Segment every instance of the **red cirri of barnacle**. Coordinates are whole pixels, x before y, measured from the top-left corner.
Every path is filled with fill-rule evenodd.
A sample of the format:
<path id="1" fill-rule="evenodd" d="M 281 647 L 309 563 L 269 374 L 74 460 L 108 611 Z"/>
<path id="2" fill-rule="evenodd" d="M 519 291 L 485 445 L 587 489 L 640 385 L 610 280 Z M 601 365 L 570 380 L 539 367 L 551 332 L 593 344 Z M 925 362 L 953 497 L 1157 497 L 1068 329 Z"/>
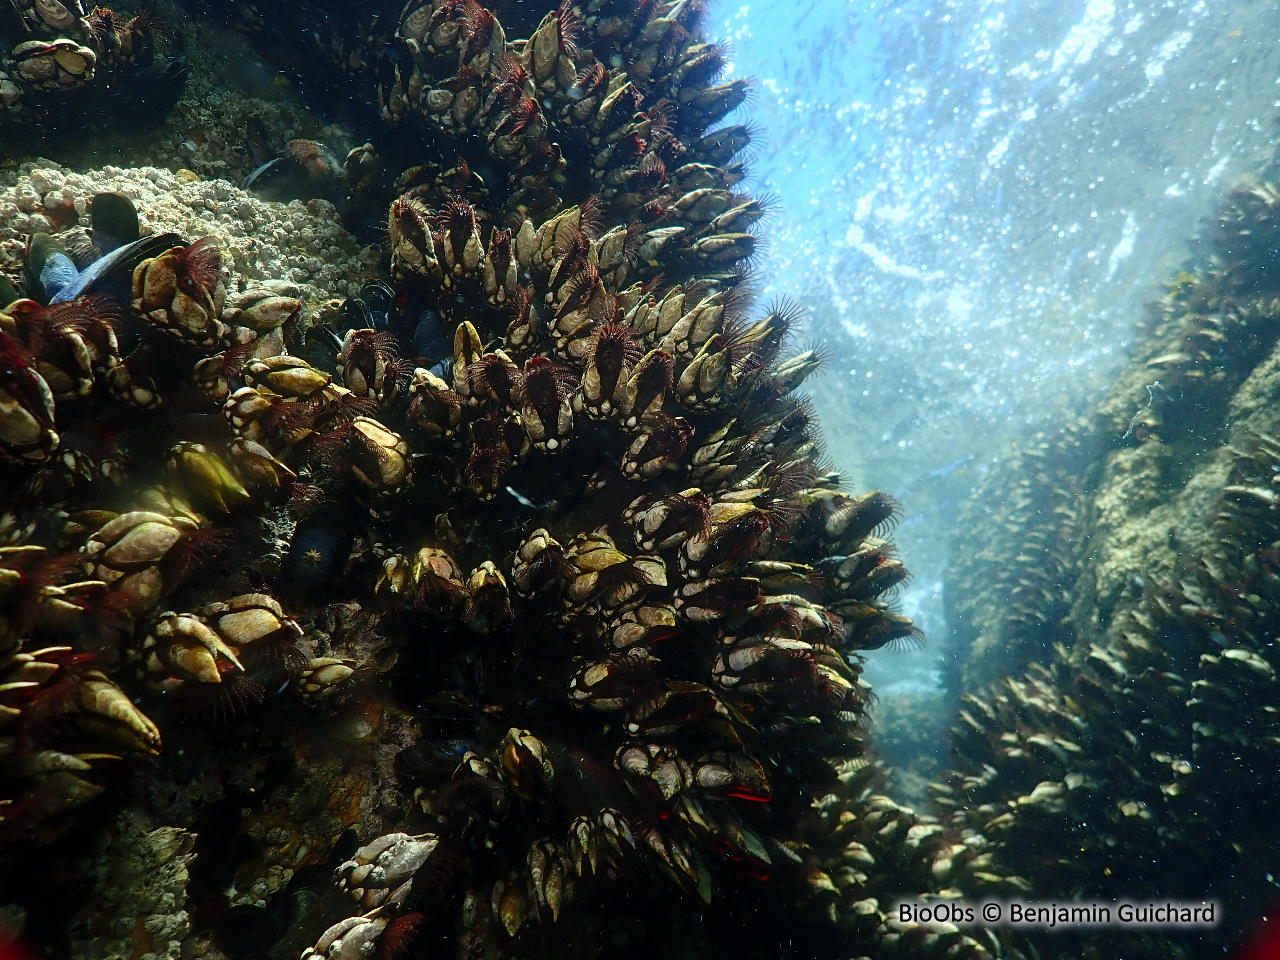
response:
<path id="1" fill-rule="evenodd" d="M 603 64 L 593 59 L 592 63 L 578 73 L 574 85 L 574 93 L 580 99 L 588 99 L 603 91 L 607 78 L 607 72 Z"/>
<path id="2" fill-rule="evenodd" d="M 394 200 L 391 206 L 390 217 L 398 231 L 406 236 L 416 246 L 423 246 L 430 235 L 430 228 L 417 206 L 409 195 L 402 195 Z"/>
<path id="3" fill-rule="evenodd" d="M 228 661 L 219 663 L 221 681 L 215 684 L 204 683 L 184 685 L 178 704 L 178 711 L 192 722 L 200 724 L 212 723 L 215 727 L 229 727 L 246 718 L 265 702 L 270 692 L 263 684 Z"/>
<path id="4" fill-rule="evenodd" d="M 476 0 L 464 0 L 462 10 L 463 28 L 468 36 L 467 45 L 462 55 L 464 61 L 478 53 L 489 43 L 495 23 L 493 14 Z"/>
<path id="5" fill-rule="evenodd" d="M 498 277 L 504 276 L 511 259 L 511 233 L 509 229 L 496 228 L 491 231 L 487 256 L 492 265 Z"/>
<path id="6" fill-rule="evenodd" d="M 510 102 L 508 98 L 523 92 L 524 85 L 529 79 L 528 74 L 518 59 L 503 51 L 492 59 L 491 74 L 498 84 L 498 96 L 505 102 Z"/>
<path id="7" fill-rule="evenodd" d="M 502 124 L 500 124 L 497 132 L 514 136 L 524 132 L 529 126 L 537 114 L 537 103 L 520 90 L 515 97 Z"/>
<path id="8" fill-rule="evenodd" d="M 693 428 L 683 419 L 659 412 L 646 416 L 643 421 L 643 427 L 646 432 L 633 448 L 629 456 L 643 471 L 646 465 L 665 465 L 679 460 L 683 455 L 693 434 Z"/>
<path id="9" fill-rule="evenodd" d="M 685 72 L 684 83 L 713 83 L 724 68 L 726 60 L 726 46 L 721 40 L 707 45 L 703 51 L 688 64 L 684 68 Z"/>
<path id="10" fill-rule="evenodd" d="M 89 296 L 32 310 L 15 309 L 32 301 L 20 301 L 6 309 L 14 315 L 20 336 L 33 353 L 40 353 L 42 344 L 48 336 L 55 337 L 67 331 L 74 331 L 86 337 L 102 352 L 114 345 L 113 330 L 123 321 L 123 311 L 119 304 L 105 296 Z"/>
<path id="11" fill-rule="evenodd" d="M 582 24 L 574 9 L 573 0 L 561 0 L 556 9 L 556 15 L 559 38 L 559 46 L 560 52 L 576 60 L 580 55 L 578 44 L 581 39 L 582 31 Z"/>
<path id="12" fill-rule="evenodd" d="M 816 412 L 811 399 L 807 397 L 788 397 L 785 401 L 785 413 L 777 420 L 779 439 L 797 437 L 809 438 L 818 422 Z"/>
<path id="13" fill-rule="evenodd" d="M 563 152 L 557 143 L 541 140 L 534 145 L 529 163 L 527 168 L 530 174 L 546 172 L 556 170 L 563 157 Z M 539 192 L 549 202 L 554 202 L 554 195 L 549 187 Z"/>
<path id="14" fill-rule="evenodd" d="M 392 363 L 399 359 L 399 345 L 395 336 L 389 331 L 359 330 L 352 333 L 351 359 L 363 370 L 373 371 L 376 362 Z M 371 374 L 367 379 L 372 379 Z"/>
<path id="15" fill-rule="evenodd" d="M 282 399 L 274 400 L 271 407 L 262 418 L 262 426 L 273 441 L 279 441 L 281 446 L 286 446 L 297 442 L 305 438 L 315 426 L 323 412 L 323 399 L 317 393 L 300 400 L 290 401 Z"/>
<path id="16" fill-rule="evenodd" d="M 659 661 L 648 653 L 639 652 L 609 656 L 605 660 L 585 663 L 576 673 L 570 685 L 571 695 L 575 701 L 604 710 L 614 710 L 646 704 L 660 695 L 663 689 L 663 678 L 658 669 Z"/>
<path id="17" fill-rule="evenodd" d="M 473 393 L 477 388 L 487 393 L 503 407 L 509 409 L 518 406 L 522 401 L 523 377 L 517 365 L 502 353 L 486 353 L 474 364 L 467 369 Z"/>
<path id="18" fill-rule="evenodd" d="M 656 154 L 652 152 L 645 155 L 638 166 L 635 174 L 629 179 L 629 187 L 637 193 L 647 196 L 660 188 L 665 182 L 667 175 L 666 163 Z"/>
<path id="19" fill-rule="evenodd" d="M 480 233 L 475 208 L 466 200 L 456 196 L 449 196 L 438 218 L 439 225 L 447 230 L 453 249 L 455 258 L 458 262 L 462 261 L 464 248 L 471 235 Z"/>
<path id="20" fill-rule="evenodd" d="M 177 272 L 178 287 L 189 295 L 199 291 L 209 295 L 215 289 L 221 276 L 222 258 L 221 251 L 212 237 L 203 237 L 193 243 L 178 255 L 180 268 Z"/>
<path id="21" fill-rule="evenodd" d="M 623 604 L 631 601 L 644 592 L 651 584 L 646 574 L 632 562 L 614 564 L 599 572 L 595 586 L 590 595 L 589 602 L 593 602 L 603 598 L 612 598 L 615 604 Z"/>
<path id="22" fill-rule="evenodd" d="M 707 552 L 704 562 L 706 566 L 713 569 L 732 562 L 745 562 L 754 558 L 770 525 L 769 519 L 762 511 L 752 510 L 721 525 L 714 533 L 714 540 Z"/>
<path id="23" fill-rule="evenodd" d="M 778 472 L 770 482 L 764 508 L 776 536 L 786 537 L 804 516 L 805 508 L 795 497 L 800 491 L 812 485 L 817 476 L 817 467 L 811 460 L 792 462 Z"/>
<path id="24" fill-rule="evenodd" d="M 134 36 L 143 35 L 149 36 L 154 34 L 162 36 L 169 36 L 171 31 L 166 21 L 150 8 L 145 8 L 127 21 L 121 31 L 122 33 Z"/>
<path id="25" fill-rule="evenodd" d="M 459 92 L 476 83 L 479 79 L 479 75 L 473 67 L 468 64 L 461 67 L 455 76 L 440 81 L 440 86 L 455 92 Z"/>
<path id="26" fill-rule="evenodd" d="M 187 533 L 177 540 L 165 555 L 159 566 L 166 592 L 172 592 L 186 582 L 232 541 L 234 534 L 230 530 L 214 528 L 201 528 Z"/>
<path id="27" fill-rule="evenodd" d="M 670 60 L 675 57 L 681 45 L 689 35 L 689 31 L 677 21 L 667 32 L 658 45 L 660 56 L 665 60 Z"/>
<path id="28" fill-rule="evenodd" d="M 84 24 L 89 30 L 94 39 L 101 43 L 117 36 L 120 26 L 120 21 L 118 16 L 113 10 L 96 5 L 84 18 Z"/>
<path id="29" fill-rule="evenodd" d="M 555 424 L 560 407 L 571 394 L 576 385 L 576 380 L 572 371 L 544 357 L 534 357 L 526 362 L 524 372 L 524 383 L 525 397 L 532 405 L 544 424 Z"/>
<path id="30" fill-rule="evenodd" d="M 556 274 L 563 278 L 574 276 L 586 268 L 589 264 L 590 240 L 585 227 L 578 230 L 570 230 L 557 238 L 555 254 L 559 262 L 556 268 Z"/>
<path id="31" fill-rule="evenodd" d="M 473 424 L 473 451 L 464 472 L 469 488 L 480 499 L 487 500 L 496 495 L 499 483 L 511 466 L 504 435 L 504 419 L 494 413 Z"/>
<path id="32" fill-rule="evenodd" d="M 219 368 L 221 373 L 226 379 L 231 380 L 239 378 L 245 365 L 252 356 L 256 345 L 256 341 L 250 341 L 230 348 L 217 355 L 220 360 Z"/>
<path id="33" fill-rule="evenodd" d="M 506 309 L 506 315 L 510 317 L 510 323 L 519 324 L 524 322 L 528 319 L 530 304 L 528 292 L 524 286 L 517 284 Z"/>
<path id="34" fill-rule="evenodd" d="M 705 537 L 711 533 L 710 499 L 699 490 L 695 494 L 675 493 L 660 498 L 654 506 L 660 508 L 664 515 L 660 524 L 649 534 L 644 539 L 660 545 L 682 534 L 687 538 Z"/>
<path id="35" fill-rule="evenodd" d="M 390 921 L 384 929 L 378 948 L 377 960 L 404 960 L 415 940 L 417 928 L 425 917 L 420 911 L 401 915 Z"/>
<path id="36" fill-rule="evenodd" d="M 582 270 L 571 276 L 563 286 L 561 299 L 556 312 L 561 315 L 577 310 L 586 308 L 592 300 L 600 281 L 597 268 L 589 262 Z"/>
<path id="37" fill-rule="evenodd" d="M 641 355 L 639 345 L 628 327 L 614 322 L 607 322 L 597 327 L 592 335 L 588 350 L 590 361 L 596 368 L 600 382 L 600 395 L 606 398 L 612 397 L 620 379 L 627 377 Z"/>
<path id="38" fill-rule="evenodd" d="M 611 161 L 621 166 L 628 166 L 644 154 L 648 143 L 638 134 L 631 134 L 616 143 Z"/>
<path id="39" fill-rule="evenodd" d="M 838 715 L 844 713 L 857 714 L 864 705 L 863 701 L 856 688 L 843 682 L 839 682 L 828 672 L 819 669 L 815 691 L 831 712 Z"/>
<path id="40" fill-rule="evenodd" d="M 856 601 L 868 601 L 888 593 L 909 579 L 909 573 L 900 561 L 889 559 L 883 559 L 859 582 L 852 584 L 846 595 Z"/>
<path id="41" fill-rule="evenodd" d="M 762 602 L 752 609 L 750 617 L 739 630 L 742 635 L 756 634 L 777 636 L 797 640 L 801 637 L 802 630 L 802 619 L 799 611 L 793 604 L 782 602 Z"/>

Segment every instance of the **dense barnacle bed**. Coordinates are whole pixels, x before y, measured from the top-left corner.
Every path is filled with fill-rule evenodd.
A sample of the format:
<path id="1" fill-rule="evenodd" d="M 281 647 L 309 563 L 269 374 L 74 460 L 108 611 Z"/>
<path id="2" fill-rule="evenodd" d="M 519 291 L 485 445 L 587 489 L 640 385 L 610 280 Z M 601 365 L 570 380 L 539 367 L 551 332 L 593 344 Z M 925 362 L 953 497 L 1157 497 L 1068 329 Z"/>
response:
<path id="1" fill-rule="evenodd" d="M 847 494 L 823 466 L 814 412 L 798 389 L 819 364 L 816 352 L 787 347 L 798 308 L 753 305 L 746 272 L 765 207 L 740 190 L 747 127 L 715 126 L 745 98 L 745 82 L 714 83 L 724 51 L 699 39 L 699 4 L 559 6 L 519 42 L 478 2 L 410 3 L 376 75 L 386 119 L 416 124 L 432 137 L 431 161 L 405 174 L 387 218 L 390 282 L 314 311 L 280 284 L 228 290 L 220 249 L 207 238 L 136 239 L 127 292 L 110 294 L 105 280 L 63 306 L 45 306 L 36 287 L 1 313 L 0 437 L 13 490 L 0 562 L 5 641 L 3 831 L 27 844 L 77 829 L 77 809 L 112 781 L 108 769 L 175 736 L 185 752 L 222 729 L 280 729 L 304 767 L 343 749 L 305 731 L 308 716 L 355 715 L 393 761 L 394 789 L 365 796 L 366 812 L 308 841 L 310 862 L 324 862 L 345 825 L 360 835 L 337 864 L 338 883 L 358 912 L 321 935 L 307 954 L 344 959 L 425 937 L 452 939 L 460 955 L 503 955 L 584 935 L 610 895 L 640 904 L 755 904 L 774 887 L 836 918 L 834 898 L 883 919 L 851 869 L 833 881 L 823 868 L 831 842 L 814 818 L 866 770 L 859 733 L 868 701 L 858 653 L 917 635 L 890 602 L 907 573 L 884 538 L 897 507 L 885 494 Z"/>
<path id="2" fill-rule="evenodd" d="M 1197 948 L 1154 933 L 1035 934 L 901 921 L 900 900 L 1216 894 L 1255 904 L 1272 867 L 1265 814 L 1274 761 L 1277 434 L 1274 361 L 1276 187 L 1252 182 L 1233 189 L 1196 261 L 1167 288 L 1129 366 L 1090 420 L 1055 425 L 983 479 L 959 523 L 950 620 L 972 653 L 958 671 L 953 766 L 925 815 L 894 801 L 863 742 L 872 696 L 860 673 L 865 651 L 919 644 L 919 631 L 893 605 L 907 573 L 889 538 L 898 509 L 886 494 L 847 491 L 827 465 L 806 383 L 824 358 L 794 342 L 804 305 L 755 299 L 751 263 L 768 235 L 768 203 L 745 190 L 752 126 L 731 121 L 750 84 L 719 77 L 728 53 L 701 37 L 701 2 L 408 3 L 397 17 L 269 0 L 233 9 L 270 62 L 377 109 L 392 135 L 336 155 L 324 142 L 294 138 L 245 183 L 263 195 L 327 197 L 286 207 L 184 171 L 23 169 L 5 203 L 0 369 L 0 917 L 50 956 L 294 958 L 610 956 L 865 957 L 1178 956 Z M 170 42 L 155 18 L 41 3 L 15 6 L 38 36 L 3 65 L 0 101 L 23 124 L 105 80 L 127 92 Z M 1250 919 L 1239 911 L 1198 945 L 1215 950 Z M 382 244 L 359 256 L 339 221 Z"/>
<path id="3" fill-rule="evenodd" d="M 1269 908 L 1269 885 L 1258 882 L 1274 870 L 1270 789 L 1275 763 L 1274 721 L 1277 527 L 1276 278 L 1270 270 L 1280 198 L 1274 183 L 1244 182 L 1231 189 L 1206 231 L 1204 249 L 1169 281 L 1127 366 L 1089 419 L 1044 437 L 978 491 L 966 533 L 994 543 L 987 557 L 1016 556 L 1011 573 L 992 580 L 981 555 L 957 564 L 951 575 L 973 645 L 966 659 L 958 723 L 951 736 L 955 772 L 933 788 L 949 824 L 988 838 L 987 867 L 1003 880 L 988 889 L 1026 889 L 1041 897 L 1217 899 L 1232 911 L 1214 930 L 1157 932 L 1123 941 L 1125 956 L 1208 956 L 1241 941 Z M 1088 933 L 1068 949 L 1087 950 Z"/>

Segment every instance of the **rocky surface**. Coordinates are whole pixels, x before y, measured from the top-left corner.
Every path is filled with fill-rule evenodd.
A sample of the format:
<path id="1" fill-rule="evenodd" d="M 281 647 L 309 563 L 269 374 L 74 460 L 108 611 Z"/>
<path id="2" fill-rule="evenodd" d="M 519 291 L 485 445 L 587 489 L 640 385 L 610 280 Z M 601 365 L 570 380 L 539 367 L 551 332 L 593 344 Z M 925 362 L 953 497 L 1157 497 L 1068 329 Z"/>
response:
<path id="1" fill-rule="evenodd" d="M 169 826 L 150 827 L 138 814 L 123 813 L 112 827 L 95 837 L 95 850 L 86 864 L 86 872 L 96 883 L 87 908 L 81 914 L 85 917 L 111 918 L 105 926 L 86 922 L 73 935 L 72 958 L 145 958 L 149 960 L 177 960 L 183 941 L 190 932 L 190 921 L 186 908 L 190 865 L 196 836 L 191 831 Z"/>
<path id="2" fill-rule="evenodd" d="M 1026 572 L 1052 570 L 1054 575 L 1016 604 L 992 586 L 988 571 L 971 561 L 955 565 L 949 589 L 970 643 L 958 683 L 962 707 L 952 737 L 955 772 L 935 791 L 953 826 L 982 835 L 993 845 L 990 862 L 1040 897 L 1214 897 L 1234 905 L 1229 921 L 1211 934 L 1133 944 L 1125 956 L 1208 955 L 1243 936 L 1265 903 L 1262 879 L 1277 873 L 1270 803 L 1276 760 L 1277 629 L 1280 625 L 1280 581 L 1274 571 L 1280 552 L 1280 441 L 1280 292 L 1270 268 L 1280 214 L 1280 195 L 1273 184 L 1248 182 L 1233 189 L 1207 230 L 1204 250 L 1170 281 L 1127 367 L 1081 431 L 1077 458 L 1063 459 L 1063 443 L 1040 443 L 1041 456 L 1024 458 L 981 488 L 966 539 L 995 544 L 994 554 Z M 1079 491 L 1071 525 L 1033 508 L 1026 492 L 1072 487 Z M 1030 623 L 1053 645 L 1017 645 Z"/>
<path id="3" fill-rule="evenodd" d="M 50 161 L 25 162 L 18 170 L 0 177 L 0 267 L 14 279 L 20 274 L 25 240 L 32 233 L 68 230 L 67 240 L 74 239 L 79 229 L 90 225 L 86 210 L 94 193 L 117 192 L 132 200 L 138 208 L 144 234 L 169 231 L 189 237 L 212 236 L 224 254 L 231 292 L 257 281 L 278 280 L 300 285 L 303 299 L 312 302 L 356 294 L 363 278 L 377 272 L 376 251 L 359 247 L 344 229 L 333 205 L 321 200 L 283 204 L 263 200 L 222 180 L 203 180 L 189 170 L 170 171 L 152 167 L 125 169 L 110 166 L 80 174 Z"/>

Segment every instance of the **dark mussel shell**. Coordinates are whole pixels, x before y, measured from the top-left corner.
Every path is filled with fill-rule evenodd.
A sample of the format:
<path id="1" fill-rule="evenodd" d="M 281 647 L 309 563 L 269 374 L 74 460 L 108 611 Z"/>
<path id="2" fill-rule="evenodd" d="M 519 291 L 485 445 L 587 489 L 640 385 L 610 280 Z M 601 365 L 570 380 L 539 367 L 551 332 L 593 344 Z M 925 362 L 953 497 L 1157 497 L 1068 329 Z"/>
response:
<path id="1" fill-rule="evenodd" d="M 370 280 L 363 285 L 358 296 L 347 298 L 340 309 L 336 326 L 339 333 L 344 335 L 347 330 L 363 329 L 388 330 L 395 324 L 396 295 L 389 285 L 380 280 Z"/>
<path id="2" fill-rule="evenodd" d="M 327 504 L 319 507 L 297 522 L 289 550 L 281 565 L 277 587 L 283 596 L 315 600 L 322 598 L 326 591 L 332 590 L 345 567 L 355 540 L 354 524 L 347 511 L 335 505 Z"/>
<path id="3" fill-rule="evenodd" d="M 395 756 L 394 765 L 397 775 L 405 779 L 434 780 L 451 777 L 467 752 L 477 749 L 476 741 L 462 738 L 445 739 L 421 739 Z"/>
<path id="4" fill-rule="evenodd" d="M 452 348 L 450 336 L 436 311 L 426 307 L 415 317 L 412 335 L 412 347 L 414 356 L 428 359 L 435 362 L 435 367 L 439 367 L 451 358 Z M 440 372 L 433 367 L 433 372 Z"/>
<path id="5" fill-rule="evenodd" d="M 140 239 L 140 223 L 135 206 L 127 197 L 113 193 L 99 193 L 92 198 L 89 209 L 93 224 L 91 234 L 95 245 L 102 255 Z"/>
<path id="6" fill-rule="evenodd" d="M 312 366 L 333 376 L 338 375 L 337 359 L 342 347 L 342 338 L 327 324 L 321 323 L 308 327 L 303 337 L 303 341 L 297 352 L 298 356 Z"/>
<path id="7" fill-rule="evenodd" d="M 157 256 L 174 247 L 186 246 L 181 237 L 170 232 L 142 238 L 114 249 L 88 266 L 80 275 L 77 281 L 57 292 L 50 300 L 54 303 L 67 302 L 80 296 L 106 295 L 125 305 L 132 304 L 132 277 L 135 268 L 143 261 Z"/>

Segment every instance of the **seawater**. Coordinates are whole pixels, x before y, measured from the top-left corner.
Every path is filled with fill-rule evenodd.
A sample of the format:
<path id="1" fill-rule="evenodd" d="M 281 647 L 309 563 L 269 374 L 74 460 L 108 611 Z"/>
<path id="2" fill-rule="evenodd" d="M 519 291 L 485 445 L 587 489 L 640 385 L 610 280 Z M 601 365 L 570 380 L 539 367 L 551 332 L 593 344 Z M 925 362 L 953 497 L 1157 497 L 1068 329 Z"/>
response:
<path id="1" fill-rule="evenodd" d="M 809 308 L 809 336 L 826 341 L 833 355 L 827 374 L 813 383 L 832 460 L 857 488 L 882 487 L 903 502 L 907 514 L 895 534 L 914 579 L 903 594 L 903 607 L 928 632 L 929 646 L 919 653 L 873 655 L 866 674 L 879 693 L 936 691 L 949 634 L 940 595 L 948 554 L 969 548 L 955 523 L 959 504 L 990 465 L 1013 452 L 1029 425 L 1053 426 L 1109 385 L 1148 302 L 1196 245 L 1197 231 L 1235 178 L 1270 160 L 1274 149 L 1280 69 L 1280 8 L 1265 2 L 1071 0 L 1067 2 L 864 2 L 726 3 L 714 9 L 709 26 L 734 47 L 730 75 L 754 75 L 759 81 L 753 111 L 764 132 L 751 167 L 757 192 L 776 192 L 780 202 L 759 267 L 762 297 L 794 297 Z"/>

